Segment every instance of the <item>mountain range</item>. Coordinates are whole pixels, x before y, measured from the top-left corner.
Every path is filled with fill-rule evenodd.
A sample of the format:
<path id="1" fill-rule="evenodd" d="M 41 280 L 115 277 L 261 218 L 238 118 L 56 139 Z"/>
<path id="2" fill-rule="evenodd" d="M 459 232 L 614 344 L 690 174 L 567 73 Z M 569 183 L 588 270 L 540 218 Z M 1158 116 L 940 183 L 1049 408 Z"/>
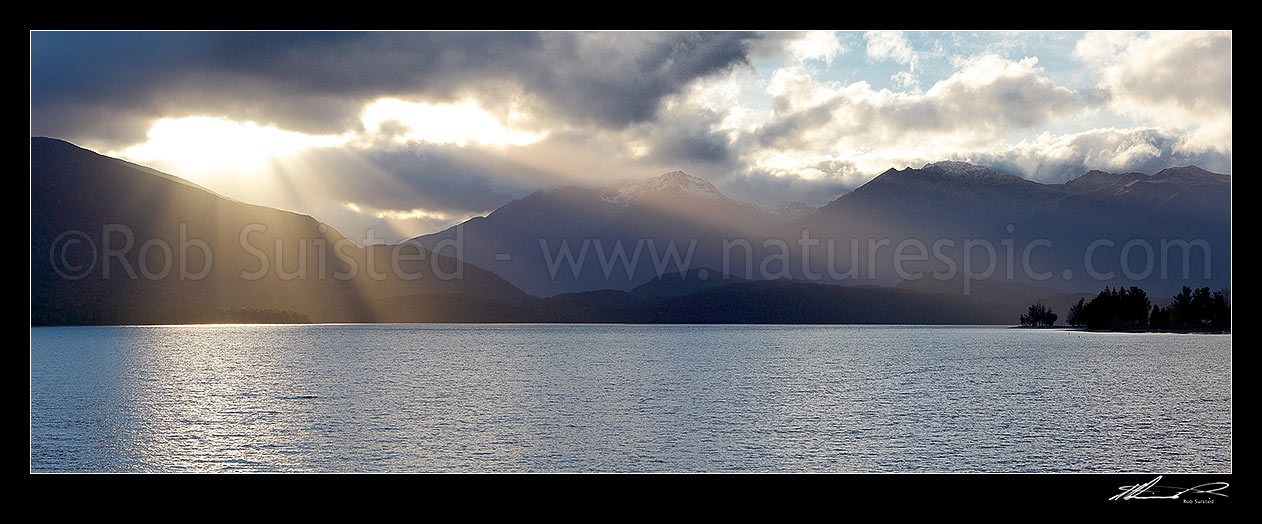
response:
<path id="1" fill-rule="evenodd" d="M 874 283 L 895 284 L 907 277 L 893 270 L 892 250 L 900 243 L 914 238 L 929 246 L 938 241 L 955 241 L 955 247 L 942 250 L 961 267 L 985 253 L 984 246 L 969 256 L 962 252 L 969 239 L 995 247 L 995 278 L 1078 291 L 1096 291 L 1105 286 L 1141 286 L 1158 295 L 1175 294 L 1183 285 L 1221 287 L 1230 282 L 1231 178 L 1192 166 L 1166 169 L 1151 176 L 1137 173 L 1113 174 L 1094 171 L 1063 184 L 1043 184 L 960 162 L 939 162 L 918 169 L 888 170 L 864 185 L 824 206 L 819 212 L 777 228 L 771 235 L 788 239 L 808 230 L 815 236 L 840 239 L 887 240 L 892 248 L 878 252 L 874 261 L 868 249 L 856 258 L 864 278 L 875 273 Z M 907 273 L 945 270 L 944 265 L 934 261 L 907 264 Z M 837 241 L 837 260 L 852 260 L 848 242 Z M 1185 265 L 1180 242 L 1193 246 Z M 988 264 L 973 263 L 974 273 L 985 274 Z M 818 256 L 811 260 L 816 268 L 826 262 Z"/>
<path id="2" fill-rule="evenodd" d="M 489 214 L 414 240 L 426 245 L 463 238 L 463 259 L 493 271 L 531 295 L 542 296 L 605 289 L 629 290 L 661 273 L 707 266 L 749 279 L 772 280 L 786 278 L 826 283 L 894 286 L 914 275 L 967 273 L 1077 292 L 1097 290 L 1105 286 L 1140 285 L 1162 294 L 1175 294 L 1183 285 L 1221 287 L 1230 283 L 1230 177 L 1192 167 L 1170 168 L 1153 175 L 1093 171 L 1064 184 L 1043 184 L 966 163 L 941 161 L 917 169 L 889 170 L 818 209 L 802 204 L 780 213 L 729 198 L 705 181 L 677 171 L 636 183 L 617 183 L 598 188 L 566 187 L 545 189 L 509 203 Z M 904 258 L 896 267 L 895 251 L 904 241 L 921 245 L 907 245 Z M 1180 242 L 1188 242 L 1187 265 Z"/>
<path id="3" fill-rule="evenodd" d="M 83 149 L 57 139 L 31 138 L 31 276 L 32 322 L 36 324 L 100 324 L 185 322 L 217 317 L 217 310 L 245 307 L 298 311 L 317 321 L 372 320 L 380 314 L 376 302 L 388 296 L 464 294 L 508 301 L 525 298 L 525 294 L 495 274 L 439 254 L 406 249 L 399 259 L 400 272 L 389 267 L 393 245 L 357 246 L 331 227 L 309 216 L 236 201 L 170 175 Z M 460 278 L 445 278 L 461 270 Z"/>
<path id="4" fill-rule="evenodd" d="M 445 230 L 412 239 L 428 247 L 461 238 L 464 249 L 461 259 L 496 272 L 529 294 L 540 296 L 604 289 L 629 290 L 653 277 L 694 267 L 722 267 L 718 238 L 744 238 L 807 212 L 805 204 L 768 208 L 730 199 L 710 183 L 678 171 L 637 182 L 618 182 L 595 188 L 568 186 L 543 189 L 504 205 L 487 216 L 475 218 Z"/>
<path id="5" fill-rule="evenodd" d="M 800 203 L 764 207 L 729 198 L 707 181 L 676 171 L 642 181 L 615 182 L 596 188 L 569 186 L 543 189 L 451 228 L 393 245 L 358 246 L 313 217 L 232 200 L 173 176 L 47 138 L 31 138 L 31 292 L 33 325 L 206 322 L 242 311 L 264 311 L 266 318 L 302 317 L 319 322 L 396 321 L 849 323 L 1012 323 L 1033 299 L 1063 309 L 1078 298 L 1107 285 L 1141 285 L 1154 297 L 1171 294 L 1183 285 L 1221 287 L 1230 284 L 1230 177 L 1190 167 L 1168 169 L 1155 174 L 1090 172 L 1065 184 L 1041 184 L 966 163 L 939 162 L 916 169 L 890 170 L 819 208 Z M 1120 270 L 1118 253 L 1131 240 L 1151 243 L 1174 239 L 1204 242 L 1212 256 L 1206 265 L 1194 249 L 1185 279 L 1179 255 L 1163 279 L 1158 269 L 1136 279 Z M 938 275 L 947 259 L 962 267 L 978 258 L 946 249 L 944 257 L 895 261 L 894 247 L 913 240 L 929 246 L 941 240 L 987 242 L 999 252 L 994 273 L 986 276 Z M 1038 240 L 1034 265 L 1050 278 L 1003 268 Z M 1102 240 L 1113 243 L 1097 249 L 1096 269 L 1115 273 L 1110 278 L 1088 278 L 1083 256 L 1089 244 Z M 802 238 L 817 240 L 813 250 L 798 250 Z M 878 241 L 879 249 L 865 252 L 868 241 Z M 1132 247 L 1128 252 L 1134 260 L 1144 250 Z"/>

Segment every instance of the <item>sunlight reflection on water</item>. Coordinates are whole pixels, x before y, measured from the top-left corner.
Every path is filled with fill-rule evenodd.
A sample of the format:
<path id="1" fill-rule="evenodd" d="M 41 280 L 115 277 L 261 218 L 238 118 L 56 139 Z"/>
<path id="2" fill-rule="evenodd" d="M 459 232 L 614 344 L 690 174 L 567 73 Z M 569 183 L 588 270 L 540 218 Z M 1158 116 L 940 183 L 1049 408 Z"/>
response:
<path id="1" fill-rule="evenodd" d="M 868 472 L 1231 471 L 1231 338 L 1225 335 L 1117 334 L 977 327 L 833 326 L 428 325 L 317 325 L 313 326 L 191 326 L 37 328 L 31 329 L 31 470 L 42 471 L 822 471 Z"/>

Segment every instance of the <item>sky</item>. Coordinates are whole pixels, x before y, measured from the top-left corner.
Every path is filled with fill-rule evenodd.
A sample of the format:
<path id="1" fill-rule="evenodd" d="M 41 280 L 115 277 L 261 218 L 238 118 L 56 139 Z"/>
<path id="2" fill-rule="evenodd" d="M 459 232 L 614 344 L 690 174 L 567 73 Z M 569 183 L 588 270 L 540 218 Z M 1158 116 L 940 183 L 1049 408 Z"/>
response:
<path id="1" fill-rule="evenodd" d="M 88 149 L 159 169 L 235 199 L 310 214 L 355 240 L 394 242 L 446 228 L 546 187 L 568 184 L 590 186 L 681 170 L 712 182 L 730 197 L 758 204 L 824 204 L 891 168 L 903 169 L 941 160 L 965 161 L 1044 183 L 1062 183 L 1092 170 L 1154 173 L 1169 166 L 1197 165 L 1218 173 L 1231 173 L 1231 31 L 997 32 L 838 31 L 833 32 L 35 32 L 30 33 L 31 135 L 64 139 Z"/>

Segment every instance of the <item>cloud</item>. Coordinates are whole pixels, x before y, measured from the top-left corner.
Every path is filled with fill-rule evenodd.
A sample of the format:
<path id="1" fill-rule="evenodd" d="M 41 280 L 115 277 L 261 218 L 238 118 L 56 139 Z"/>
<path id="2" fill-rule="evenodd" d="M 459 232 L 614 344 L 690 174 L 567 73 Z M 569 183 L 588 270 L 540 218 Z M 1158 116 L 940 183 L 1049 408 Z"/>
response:
<path id="1" fill-rule="evenodd" d="M 873 61 L 891 60 L 900 64 L 911 64 L 915 57 L 909 41 L 903 31 L 867 31 L 864 36 L 867 42 L 866 49 L 867 57 Z"/>
<path id="2" fill-rule="evenodd" d="M 1098 89 L 1108 94 L 1109 107 L 1123 114 L 1139 117 L 1161 126 L 1186 128 L 1192 131 L 1191 137 L 1180 146 L 1192 153 L 1213 149 L 1231 151 L 1231 128 L 1232 44 L 1230 31 L 1171 31 L 1144 33 L 1116 32 L 1090 32 L 1075 46 L 1073 54 L 1092 68 L 1099 81 Z"/>
<path id="3" fill-rule="evenodd" d="M 960 70 L 921 93 L 876 90 L 864 81 L 837 87 L 818 82 L 807 70 L 789 68 L 777 72 L 770 85 L 776 111 L 770 120 L 755 132 L 753 139 L 759 147 L 804 151 L 861 151 L 875 149 L 917 148 L 933 154 L 935 148 L 943 154 L 972 148 L 1003 138 L 1012 131 L 1047 123 L 1066 117 L 1085 107 L 1082 97 L 1051 80 L 1032 57 L 1015 62 L 988 53 L 965 61 Z"/>
<path id="4" fill-rule="evenodd" d="M 822 31 L 812 31 L 803 33 L 800 37 L 788 42 L 785 46 L 790 55 L 797 61 L 802 62 L 809 60 L 820 60 L 829 64 L 838 56 L 846 53 L 850 50 L 841 40 L 837 33 Z"/>
<path id="5" fill-rule="evenodd" d="M 75 115 L 87 110 L 132 125 L 161 117 L 210 116 L 257 123 L 313 134 L 339 133 L 359 125 L 359 113 L 368 102 L 387 96 L 437 104 L 471 98 L 492 112 L 496 103 L 515 103 L 564 122 L 619 128 L 655 118 L 660 100 L 685 89 L 690 82 L 744 63 L 757 34 L 730 32 L 712 33 L 440 32 L 294 33 L 248 32 L 172 33 L 164 32 L 32 32 L 32 118 L 35 133 L 79 139 Z M 143 129 L 98 127 L 90 138 L 117 143 L 143 136 Z"/>
<path id="6" fill-rule="evenodd" d="M 866 51 L 868 59 L 875 62 L 888 60 L 908 66 L 907 71 L 901 71 L 892 75 L 890 79 L 894 86 L 905 89 L 914 89 L 918 87 L 919 83 L 918 67 L 919 61 L 917 53 L 913 50 L 909 41 L 904 33 L 900 31 L 870 31 L 863 34 L 867 42 Z"/>
<path id="7" fill-rule="evenodd" d="M 1190 152 L 1184 143 L 1189 138 L 1176 132 L 1154 128 L 1117 129 L 1107 128 L 1067 134 L 1043 133 L 1036 137 L 1013 144 L 1001 142 L 941 155 L 923 155 L 916 152 L 880 151 L 849 159 L 818 156 L 761 158 L 758 166 L 736 176 L 722 188 L 738 198 L 760 203 L 783 202 L 795 200 L 821 205 L 865 183 L 887 168 L 920 167 L 927 163 L 942 160 L 956 160 L 969 162 L 1043 183 L 1058 184 L 1078 177 L 1092 170 L 1153 174 L 1168 167 L 1194 165 L 1219 173 L 1230 173 L 1231 154 L 1216 151 Z"/>
<path id="8" fill-rule="evenodd" d="M 534 156 L 550 157 L 560 149 L 556 144 L 560 137 L 552 137 L 526 147 L 442 144 L 415 142 L 386 142 L 363 148 L 348 144 L 341 147 L 309 149 L 291 164 L 276 164 L 268 178 L 289 181 L 292 187 L 284 191 L 259 192 L 247 201 L 289 209 L 298 209 L 335 225 L 345 235 L 359 239 L 369 227 L 392 242 L 443 229 L 473 216 L 482 215 L 539 188 L 572 183 L 575 175 L 536 161 Z M 308 200 L 295 202 L 287 200 L 307 194 Z M 579 169 L 586 166 L 580 161 L 575 163 Z"/>
<path id="9" fill-rule="evenodd" d="M 919 84 L 919 80 L 918 75 L 909 70 L 910 71 L 901 71 L 891 76 L 891 80 L 894 86 L 905 89 L 915 89 Z"/>
<path id="10" fill-rule="evenodd" d="M 946 114 L 956 121 L 983 122 L 1001 126 L 1029 127 L 1057 119 L 1081 108 L 1081 100 L 1069 89 L 1058 85 L 1039 67 L 1037 57 L 1026 57 L 1017 62 L 991 54 L 984 54 L 967 60 L 960 71 L 943 81 L 936 83 L 924 96 L 935 106 L 948 108 Z"/>
<path id="11" fill-rule="evenodd" d="M 370 135 L 385 133 L 398 142 L 415 141 L 430 143 L 449 143 L 463 146 L 472 142 L 496 145 L 524 145 L 538 141 L 546 136 L 546 132 L 534 133 L 526 130 L 509 127 L 473 102 L 439 105 L 407 102 L 396 99 L 382 98 L 365 107 L 362 118 L 365 130 Z M 510 111 L 505 120 L 511 125 L 516 113 Z"/>
<path id="12" fill-rule="evenodd" d="M 177 162 L 183 174 L 190 171 L 212 172 L 230 169 L 239 170 L 252 170 L 265 166 L 273 157 L 286 157 L 310 148 L 340 146 L 349 139 L 343 136 L 313 136 L 250 123 L 244 124 L 219 119 L 200 117 L 187 117 L 178 119 L 163 118 L 152 124 L 147 134 L 147 141 L 110 155 L 143 162 L 156 161 Z"/>
<path id="13" fill-rule="evenodd" d="M 868 181 L 874 174 L 866 173 L 850 160 L 825 159 L 790 172 L 778 171 L 773 169 L 757 168 L 738 174 L 727 180 L 722 189 L 732 197 L 759 204 L 779 204 L 797 201 L 816 206 L 821 206 Z"/>
<path id="14" fill-rule="evenodd" d="M 707 179 L 732 196 L 757 203 L 826 203 L 890 167 L 918 166 L 937 160 L 970 161 L 1044 182 L 1060 182 L 1091 169 L 1153 172 L 1172 165 L 1196 164 L 1220 172 L 1230 172 L 1230 33 L 1087 33 L 1067 55 L 1075 35 L 1055 34 L 1055 45 L 1038 45 L 1030 35 L 941 35 L 931 47 L 900 32 L 638 33 L 519 32 L 367 33 L 33 33 L 31 37 L 31 134 L 68 138 L 102 152 L 121 151 L 151 141 L 156 123 L 194 116 L 238 126 L 216 140 L 184 136 L 184 146 L 216 161 L 218 151 L 262 144 L 243 130 L 314 143 L 280 161 L 261 152 L 270 175 L 237 174 L 244 192 L 229 196 L 312 214 L 354 235 L 371 226 L 405 239 L 493 209 L 537 189 L 560 184 L 599 185 L 615 179 L 644 178 L 679 169 Z M 215 180 L 213 173 L 195 181 L 224 193 Z M 277 194 L 264 197 L 263 178 Z"/>
<path id="15" fill-rule="evenodd" d="M 431 144 L 410 142 L 364 150 L 349 148 L 314 150 L 307 157 L 308 172 L 303 175 L 307 181 L 326 185 L 330 194 L 338 195 L 338 199 L 384 210 L 426 209 L 433 215 L 460 215 L 494 209 L 539 187 L 550 185 L 560 181 L 554 174 L 513 161 L 513 157 L 478 146 L 459 147 L 453 144 Z"/>
<path id="16" fill-rule="evenodd" d="M 755 194 L 775 190 L 802 200 L 795 188 L 808 187 L 834 191 L 854 188 L 889 167 L 919 166 L 931 161 L 952 160 L 971 161 L 1042 182 L 1059 183 L 1092 170 L 1155 172 L 1170 166 L 1195 164 L 1220 172 L 1230 172 L 1230 154 L 1193 147 L 1195 138 L 1177 128 L 1155 127 L 1090 129 L 1066 133 L 1041 132 L 1033 138 L 1020 139 L 1032 130 L 1070 123 L 1109 102 L 1114 94 L 1097 86 L 1074 91 L 1053 81 L 1032 56 L 1013 61 L 988 52 L 957 61 L 957 70 L 924 92 L 877 90 L 864 81 L 842 85 L 818 80 L 810 69 L 790 66 L 777 71 L 767 86 L 774 99 L 772 117 L 750 133 L 740 136 L 735 147 L 748 167 L 737 187 Z"/>
<path id="17" fill-rule="evenodd" d="M 433 231 L 439 231 L 460 223 L 477 216 L 485 216 L 493 210 L 463 214 L 453 214 L 419 208 L 407 209 L 383 209 L 354 202 L 344 202 L 343 207 L 356 215 L 348 221 L 362 223 L 364 231 L 363 238 L 367 239 L 371 236 L 388 235 L 383 240 L 389 242 L 410 238 Z M 358 230 L 351 238 L 362 244 L 372 243 L 360 240 Z M 371 227 L 377 235 L 370 235 L 367 231 Z"/>
<path id="18" fill-rule="evenodd" d="M 1194 165 L 1220 173 L 1230 172 L 1230 154 L 1214 151 L 1190 152 L 1184 143 L 1189 137 L 1155 128 L 1117 129 L 1108 128 L 1063 135 L 1044 133 L 1035 138 L 996 151 L 979 153 L 967 159 L 1000 171 L 1014 174 L 1045 183 L 1063 183 L 1092 170 L 1153 174 L 1168 167 Z"/>

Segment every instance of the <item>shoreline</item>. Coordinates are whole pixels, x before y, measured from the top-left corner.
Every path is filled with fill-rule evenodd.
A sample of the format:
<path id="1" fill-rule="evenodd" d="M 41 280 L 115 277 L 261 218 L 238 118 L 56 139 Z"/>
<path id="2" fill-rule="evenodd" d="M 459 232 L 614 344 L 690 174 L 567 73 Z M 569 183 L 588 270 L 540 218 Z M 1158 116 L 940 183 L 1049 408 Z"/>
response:
<path id="1" fill-rule="evenodd" d="M 1150 328 L 1113 330 L 1111 329 L 1091 329 L 1079 326 L 1069 326 L 1055 325 L 1053 326 L 1010 326 L 1014 329 L 1051 330 L 1074 331 L 1096 333 L 1143 333 L 1166 334 L 1231 334 L 1231 329 L 1158 329 Z"/>

